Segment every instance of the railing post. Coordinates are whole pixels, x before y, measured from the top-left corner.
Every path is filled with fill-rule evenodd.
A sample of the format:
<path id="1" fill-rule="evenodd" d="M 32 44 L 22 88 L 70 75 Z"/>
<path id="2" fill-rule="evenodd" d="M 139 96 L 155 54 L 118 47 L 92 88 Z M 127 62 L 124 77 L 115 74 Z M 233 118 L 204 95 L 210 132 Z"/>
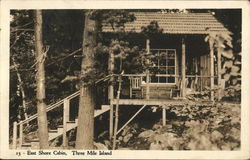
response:
<path id="1" fill-rule="evenodd" d="M 63 108 L 64 109 L 63 114 L 63 147 L 67 147 L 68 145 L 67 130 L 67 123 L 69 120 L 69 110 L 70 108 L 69 99 L 65 98 L 67 99 L 64 99 Z"/>
<path id="2" fill-rule="evenodd" d="M 13 124 L 13 149 L 16 149 L 17 139 L 17 124 L 16 120 Z"/>
<path id="3" fill-rule="evenodd" d="M 22 121 L 20 121 L 19 134 L 19 148 L 23 147 L 22 146 L 23 140 L 23 125 Z"/>

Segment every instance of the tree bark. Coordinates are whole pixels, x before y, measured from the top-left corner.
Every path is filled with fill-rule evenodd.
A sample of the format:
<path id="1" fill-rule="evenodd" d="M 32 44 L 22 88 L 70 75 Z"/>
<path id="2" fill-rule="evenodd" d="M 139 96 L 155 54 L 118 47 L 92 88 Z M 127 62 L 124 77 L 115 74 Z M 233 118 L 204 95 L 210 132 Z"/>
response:
<path id="1" fill-rule="evenodd" d="M 49 147 L 48 140 L 48 127 L 46 110 L 45 97 L 45 70 L 44 66 L 45 54 L 43 51 L 42 31 L 42 11 L 40 10 L 36 10 L 35 13 L 35 40 L 36 60 L 36 67 L 37 73 L 36 77 L 37 89 L 36 94 L 37 102 L 38 122 L 38 135 L 40 143 L 40 149 L 46 149 Z"/>
<path id="2" fill-rule="evenodd" d="M 76 141 L 76 148 L 79 149 L 94 149 L 93 141 L 94 135 L 94 111 L 95 107 L 94 98 L 94 85 L 85 81 L 81 80 L 80 89 L 79 111 L 78 114 L 78 125 Z M 94 67 L 94 47 L 96 46 L 97 28 L 97 21 L 90 18 L 91 14 L 91 11 L 87 11 L 85 15 L 85 23 L 83 37 L 83 47 L 82 45 L 83 51 L 83 57 L 81 67 L 81 76 L 79 77 L 83 78 L 86 77 L 87 73 L 88 75 Z"/>

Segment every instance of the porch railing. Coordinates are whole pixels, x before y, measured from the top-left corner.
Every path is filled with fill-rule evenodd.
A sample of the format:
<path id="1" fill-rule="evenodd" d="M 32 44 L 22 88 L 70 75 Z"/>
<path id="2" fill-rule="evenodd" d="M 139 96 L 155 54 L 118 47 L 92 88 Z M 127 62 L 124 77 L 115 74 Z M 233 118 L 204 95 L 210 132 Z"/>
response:
<path id="1" fill-rule="evenodd" d="M 196 92 L 208 91 L 209 93 L 210 84 L 210 80 L 211 76 L 203 75 L 186 75 L 185 78 L 185 87 L 181 82 L 182 77 L 180 75 L 162 74 L 149 74 L 149 77 L 153 76 L 166 77 L 173 77 L 177 79 L 175 83 L 156 83 L 146 82 L 146 78 L 147 74 L 143 73 L 144 74 L 125 74 L 121 75 L 122 77 L 122 92 L 121 99 L 134 98 L 132 97 L 138 98 L 139 97 L 143 99 L 147 99 L 147 95 L 145 94 L 150 94 L 150 89 L 154 87 L 154 86 L 158 86 L 158 89 L 166 87 L 166 88 L 170 88 L 172 87 L 172 91 L 171 88 L 169 91 L 170 98 L 177 97 L 183 97 L 180 94 L 183 87 L 188 88 L 193 91 Z M 218 76 L 213 76 L 216 82 L 217 77 Z M 133 90 L 138 93 L 135 94 L 134 95 Z M 149 88 L 149 91 L 146 91 L 147 88 Z M 120 75 L 115 75 L 116 77 Z M 150 87 L 145 87 L 148 85 Z M 113 91 L 116 92 L 116 90 Z M 137 94 L 137 96 L 133 96 L 136 95 Z M 116 94 L 115 92 L 114 95 Z M 150 95 L 149 98 L 150 100 Z"/>

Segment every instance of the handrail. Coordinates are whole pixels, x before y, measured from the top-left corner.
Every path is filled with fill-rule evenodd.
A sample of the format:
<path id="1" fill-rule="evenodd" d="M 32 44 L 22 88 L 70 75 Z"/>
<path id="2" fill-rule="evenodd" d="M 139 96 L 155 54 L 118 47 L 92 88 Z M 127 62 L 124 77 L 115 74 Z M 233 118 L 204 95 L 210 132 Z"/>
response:
<path id="1" fill-rule="evenodd" d="M 217 78 L 218 76 L 201 75 L 187 75 L 184 77 L 189 78 L 195 77 L 200 78 L 208 78 L 213 77 Z M 180 75 L 168 74 L 149 74 L 149 76 L 154 76 L 169 77 L 181 77 Z M 120 76 L 124 77 L 144 77 L 147 75 L 144 73 L 140 74 L 124 74 Z M 121 75 L 119 74 L 114 74 L 111 76 L 119 76 Z"/>
<path id="2" fill-rule="evenodd" d="M 69 100 L 74 98 L 79 95 L 80 95 L 80 91 L 78 91 L 61 100 L 51 105 L 50 105 L 46 108 L 46 112 L 47 112 L 56 108 L 63 104 L 64 100 L 67 99 Z M 31 116 L 27 119 L 24 120 L 18 123 L 17 124 L 17 125 L 24 124 L 37 118 L 38 116 L 37 112 L 36 114 L 35 114 Z"/>

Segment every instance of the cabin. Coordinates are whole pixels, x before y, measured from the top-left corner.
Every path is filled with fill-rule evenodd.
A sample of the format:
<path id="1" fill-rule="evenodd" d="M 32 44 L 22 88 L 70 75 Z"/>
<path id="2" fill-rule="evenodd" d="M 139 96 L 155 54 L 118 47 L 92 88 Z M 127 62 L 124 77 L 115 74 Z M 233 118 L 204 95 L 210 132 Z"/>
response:
<path id="1" fill-rule="evenodd" d="M 166 108 L 170 105 L 179 105 L 194 102 L 187 99 L 189 95 L 207 94 L 208 99 L 200 100 L 195 103 L 210 104 L 222 97 L 225 81 L 222 77 L 222 66 L 221 61 L 222 49 L 215 46 L 215 41 L 206 37 L 211 36 L 229 35 L 233 34 L 225 28 L 222 23 L 217 20 L 213 14 L 209 13 L 173 13 L 151 12 L 133 12 L 137 20 L 125 24 L 123 31 L 127 32 L 130 37 L 129 39 L 130 43 L 139 46 L 145 51 L 145 55 L 155 55 L 147 62 L 150 66 L 138 73 L 131 73 L 127 72 L 121 73 L 115 73 L 115 58 L 114 54 L 110 53 L 108 66 L 110 75 L 97 83 L 97 92 L 98 98 L 97 102 L 100 107 L 95 109 L 94 117 L 96 117 L 110 110 L 109 127 L 109 131 L 110 139 L 117 134 L 146 106 L 157 106 L 162 108 L 162 119 L 163 125 L 166 125 Z M 54 104 L 48 106 L 47 112 L 59 107 L 63 106 L 63 124 L 55 130 L 49 130 L 49 140 L 51 141 L 57 137 L 63 135 L 63 146 L 67 147 L 67 132 L 77 127 L 77 117 L 71 115 L 72 107 L 74 99 L 79 97 L 79 91 Z M 37 113 L 27 119 L 18 123 L 14 121 L 13 128 L 13 148 L 17 148 L 17 139 L 19 136 L 19 148 L 32 147 L 32 143 L 37 143 L 39 140 L 24 140 L 23 131 L 23 126 L 37 118 Z M 118 131 L 116 126 L 114 130 L 114 120 L 118 115 L 114 115 L 114 106 L 142 106 Z M 156 21 L 162 32 L 156 36 L 144 36 L 142 33 L 142 27 L 147 27 L 150 23 Z M 102 31 L 109 37 L 110 37 L 121 29 L 115 28 L 108 24 L 103 23 Z M 105 83 L 109 82 L 107 88 L 98 88 L 99 83 Z"/>
<path id="2" fill-rule="evenodd" d="M 140 73 L 124 73 L 119 75 L 121 83 L 121 91 L 117 82 L 116 85 L 111 84 L 109 87 L 110 113 L 110 134 L 113 134 L 113 105 L 122 105 L 131 106 L 138 105 L 142 106 L 151 105 L 162 107 L 163 111 L 163 125 L 166 124 L 166 106 L 170 104 L 191 103 L 191 101 L 186 102 L 187 96 L 192 95 L 207 94 L 208 100 L 199 100 L 200 103 L 213 103 L 214 100 L 220 100 L 222 96 L 225 81 L 222 77 L 221 66 L 221 56 L 223 49 L 215 47 L 215 43 L 212 39 L 208 40 L 207 36 L 216 35 L 216 36 L 233 34 L 225 28 L 223 24 L 217 20 L 212 13 L 173 13 L 151 12 L 134 12 L 136 20 L 132 22 L 126 23 L 122 30 L 130 34 L 130 42 L 143 48 L 148 55 L 154 55 L 155 58 L 150 59 L 151 66 Z M 146 37 L 142 35 L 142 27 L 147 27 L 150 23 L 156 21 L 163 33 L 153 37 Z M 114 34 L 122 29 L 120 28 L 115 28 L 108 24 L 103 24 L 103 32 L 110 34 Z M 110 73 L 113 73 L 114 67 L 114 55 L 111 54 L 109 58 L 109 65 Z"/>
<path id="3" fill-rule="evenodd" d="M 186 95 L 193 94 L 207 90 L 211 100 L 213 101 L 216 96 L 219 100 L 221 96 L 221 92 L 215 92 L 215 88 L 223 88 L 225 82 L 221 77 L 221 51 L 215 51 L 212 44 L 205 42 L 206 36 L 210 34 L 232 34 L 210 13 L 173 13 L 151 12 L 134 12 L 136 19 L 135 21 L 125 24 L 124 31 L 133 34 L 130 38 L 131 43 L 138 45 L 145 49 L 145 52 L 150 55 L 157 55 L 152 59 L 150 60 L 151 66 L 146 70 L 140 73 L 134 74 L 126 73 L 122 75 L 123 84 L 120 99 L 151 99 L 162 100 L 185 99 Z M 154 37 L 142 37 L 142 28 L 155 21 L 156 21 L 163 33 Z M 108 24 L 104 24 L 103 31 L 111 34 L 120 30 L 118 29 L 114 29 Z M 113 68 L 111 65 L 111 71 Z"/>

